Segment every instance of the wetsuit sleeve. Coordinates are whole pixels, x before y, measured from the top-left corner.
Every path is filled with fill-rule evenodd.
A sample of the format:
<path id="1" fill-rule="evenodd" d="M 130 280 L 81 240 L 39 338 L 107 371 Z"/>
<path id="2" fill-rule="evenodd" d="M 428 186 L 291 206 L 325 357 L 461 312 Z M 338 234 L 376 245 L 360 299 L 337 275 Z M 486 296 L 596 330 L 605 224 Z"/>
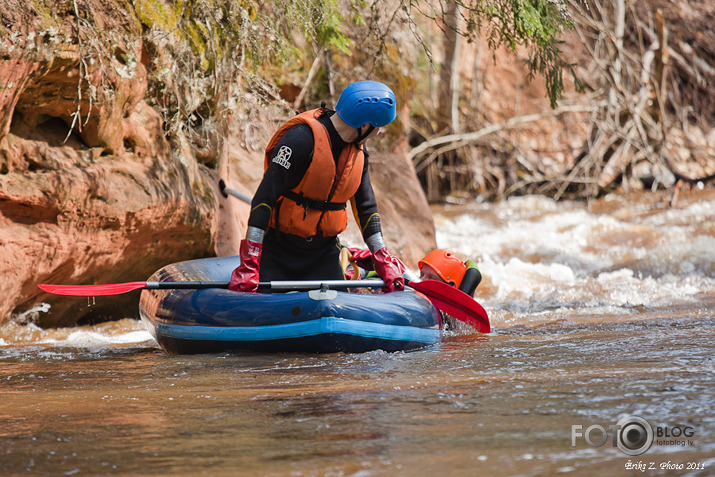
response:
<path id="1" fill-rule="evenodd" d="M 299 124 L 287 130 L 271 153 L 271 160 L 257 189 L 251 204 L 251 210 L 248 221 L 249 227 L 256 227 L 263 230 L 267 230 L 275 203 L 285 192 L 297 186 L 305 175 L 312 160 L 314 141 L 312 131 L 307 124 Z"/>
<path id="2" fill-rule="evenodd" d="M 355 215 L 361 228 L 362 234 L 365 239 L 375 234 L 381 232 L 380 220 L 378 212 L 377 204 L 370 178 L 369 171 L 369 164 L 367 151 L 365 153 L 365 159 L 361 182 L 359 187 L 352 199 Z"/>

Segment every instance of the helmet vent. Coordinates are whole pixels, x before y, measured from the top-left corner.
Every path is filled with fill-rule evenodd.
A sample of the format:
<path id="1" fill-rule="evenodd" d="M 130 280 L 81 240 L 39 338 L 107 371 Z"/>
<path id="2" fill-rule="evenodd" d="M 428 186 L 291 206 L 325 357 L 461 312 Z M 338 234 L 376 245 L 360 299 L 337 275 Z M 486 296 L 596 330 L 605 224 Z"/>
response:
<path id="1" fill-rule="evenodd" d="M 348 86 L 341 94 L 335 107 L 338 117 L 351 127 L 358 127 L 368 123 L 376 127 L 383 127 L 392 122 L 396 116 L 396 99 L 391 89 L 383 83 L 371 81 L 359 81 Z"/>

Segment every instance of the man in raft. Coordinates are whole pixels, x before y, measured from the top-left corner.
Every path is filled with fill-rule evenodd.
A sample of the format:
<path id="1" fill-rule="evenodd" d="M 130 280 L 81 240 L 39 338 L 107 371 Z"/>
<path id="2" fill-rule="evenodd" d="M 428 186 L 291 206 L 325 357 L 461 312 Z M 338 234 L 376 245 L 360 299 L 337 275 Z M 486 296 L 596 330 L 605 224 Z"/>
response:
<path id="1" fill-rule="evenodd" d="M 443 282 L 460 290 L 472 297 L 481 281 L 482 276 L 476 264 L 471 260 L 463 261 L 452 251 L 445 249 L 435 249 L 428 253 L 425 257 L 418 261 L 418 265 L 420 272 L 419 278 L 425 280 L 434 280 Z M 369 250 L 354 248 L 344 248 L 342 260 L 346 276 L 351 279 L 368 278 L 374 276 L 370 259 L 371 254 Z M 408 275 L 412 272 L 408 272 L 404 275 Z"/>
<path id="2" fill-rule="evenodd" d="M 385 283 L 384 292 L 404 289 L 404 265 L 387 251 L 381 230 L 379 214 L 368 171 L 368 156 L 365 146 L 367 140 L 378 135 L 383 127 L 391 123 L 396 117 L 396 99 L 392 90 L 381 82 L 359 81 L 348 86 L 341 94 L 334 111 L 324 107 L 299 114 L 279 128 L 266 148 L 264 176 L 252 200 L 246 236 L 241 242 L 239 252 L 241 263 L 233 272 L 228 288 L 235 291 L 256 292 L 260 281 L 285 280 L 344 279 L 340 261 L 340 245 L 337 237 L 347 226 L 346 202 L 350 200 L 364 239 L 371 253 L 372 266 Z"/>
<path id="3" fill-rule="evenodd" d="M 462 261 L 454 252 L 444 249 L 434 249 L 418 262 L 420 273 L 419 278 L 423 280 L 434 280 L 443 282 L 460 290 L 472 297 L 481 281 L 482 276 L 477 266 L 472 260 Z M 371 266 L 369 250 L 345 247 L 341 253 L 341 257 L 346 277 L 351 279 L 368 278 L 374 276 Z M 459 329 L 458 320 L 446 313 L 441 312 L 445 330 Z M 412 275 L 408 270 L 404 276 Z"/>
<path id="4" fill-rule="evenodd" d="M 474 293 L 482 278 L 481 274 L 477 266 L 472 260 L 462 261 L 457 255 L 450 251 L 445 249 L 435 249 L 429 253 L 422 259 L 418 261 L 418 265 L 421 279 L 426 279 L 442 281 L 460 290 L 473 297 Z"/>

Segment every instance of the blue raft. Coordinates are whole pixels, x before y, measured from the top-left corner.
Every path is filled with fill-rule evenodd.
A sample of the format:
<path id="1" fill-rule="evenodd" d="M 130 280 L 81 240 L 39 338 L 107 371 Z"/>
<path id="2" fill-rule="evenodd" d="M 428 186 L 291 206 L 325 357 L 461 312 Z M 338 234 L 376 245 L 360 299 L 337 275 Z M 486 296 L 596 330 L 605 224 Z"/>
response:
<path id="1" fill-rule="evenodd" d="M 166 352 L 173 354 L 209 353 L 236 350 L 245 350 L 263 352 L 355 353 L 375 350 L 402 351 L 417 349 L 437 343 L 441 340 L 441 319 L 438 312 L 428 299 L 412 290 L 383 294 L 363 294 L 331 290 L 318 290 L 283 293 L 240 293 L 221 288 L 203 289 L 142 290 L 140 302 L 140 315 L 147 328 Z M 185 261 L 166 266 L 155 273 L 148 281 L 228 282 L 232 271 L 240 261 L 236 256 Z"/>

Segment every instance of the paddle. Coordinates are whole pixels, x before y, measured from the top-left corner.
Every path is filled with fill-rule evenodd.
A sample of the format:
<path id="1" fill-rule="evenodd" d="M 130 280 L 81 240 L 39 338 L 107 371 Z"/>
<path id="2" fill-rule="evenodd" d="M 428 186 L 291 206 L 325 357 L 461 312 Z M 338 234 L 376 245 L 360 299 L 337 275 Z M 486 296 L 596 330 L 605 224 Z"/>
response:
<path id="1" fill-rule="evenodd" d="M 227 288 L 229 282 L 141 282 L 140 281 L 111 284 L 87 285 L 68 285 L 38 284 L 39 288 L 48 293 L 58 295 L 82 297 L 109 296 L 122 294 L 137 290 L 148 289 L 194 289 Z M 259 291 L 263 292 L 319 289 L 324 287 L 333 288 L 382 287 L 385 283 L 381 280 L 368 279 L 366 280 L 319 280 L 297 281 L 281 281 L 259 282 Z"/>
<path id="2" fill-rule="evenodd" d="M 246 195 L 228 187 L 223 179 L 220 179 L 218 185 L 219 185 L 219 189 L 223 196 L 227 198 L 229 194 L 240 199 L 251 205 L 252 199 Z"/>
<path id="3" fill-rule="evenodd" d="M 437 308 L 468 324 L 481 332 L 486 333 L 490 332 L 490 323 L 486 312 L 481 305 L 463 292 L 444 283 L 432 280 L 407 281 L 410 287 L 425 295 Z M 38 284 L 40 289 L 50 294 L 81 297 L 109 296 L 122 294 L 137 290 L 148 289 L 194 289 L 227 288 L 229 282 L 144 282 L 138 281 L 112 284 L 86 285 L 68 285 Z M 384 286 L 384 281 L 377 279 L 366 279 L 362 280 L 333 280 L 281 281 L 259 282 L 259 290 L 263 292 L 318 289 L 323 288 L 350 288 L 367 287 L 378 288 Z"/>

